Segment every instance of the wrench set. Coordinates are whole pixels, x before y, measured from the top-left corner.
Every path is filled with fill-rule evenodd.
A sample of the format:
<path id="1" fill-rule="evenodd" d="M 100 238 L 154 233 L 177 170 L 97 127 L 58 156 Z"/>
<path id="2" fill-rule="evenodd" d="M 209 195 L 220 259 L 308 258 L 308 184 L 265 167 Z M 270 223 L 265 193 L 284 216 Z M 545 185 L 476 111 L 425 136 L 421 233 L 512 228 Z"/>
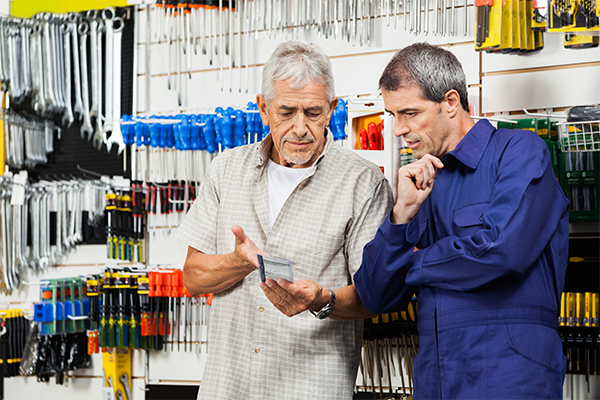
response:
<path id="1" fill-rule="evenodd" d="M 38 272 L 46 269 L 50 266 L 60 264 L 63 257 L 83 241 L 83 217 L 84 211 L 88 214 L 87 225 L 96 226 L 104 219 L 104 201 L 107 185 L 99 181 L 85 180 L 45 180 L 30 184 L 26 184 L 26 179 L 19 181 L 9 173 L 0 178 L 0 262 L 2 269 L 0 290 L 9 293 L 21 285 L 27 270 Z M 55 224 L 50 222 L 55 215 Z"/>
<path id="2" fill-rule="evenodd" d="M 4 126 L 6 149 L 6 163 L 13 168 L 20 169 L 25 167 L 32 168 L 39 164 L 46 164 L 48 160 L 47 154 L 54 152 L 54 132 L 57 128 L 52 121 L 39 119 L 40 118 L 27 117 L 8 109 L 4 109 Z"/>
<path id="3" fill-rule="evenodd" d="M 278 40 L 299 39 L 314 32 L 320 37 L 345 40 L 353 45 L 369 46 L 374 42 L 375 22 L 377 18 L 384 20 L 388 29 L 398 27 L 398 17 L 402 16 L 404 30 L 413 34 L 458 35 L 458 13 L 464 13 L 464 36 L 469 32 L 468 1 L 464 0 L 459 4 L 454 0 L 353 0 L 349 1 L 327 0 L 244 0 L 233 1 L 223 0 L 190 0 L 186 1 L 158 0 L 154 8 L 153 36 L 159 46 L 164 43 L 162 58 L 167 61 L 167 88 L 177 90 L 179 107 L 184 105 L 185 74 L 191 80 L 193 70 L 192 53 L 206 55 L 211 66 L 218 67 L 221 90 L 225 91 L 225 69 L 228 74 L 229 92 L 233 91 L 233 75 L 236 68 L 239 93 L 248 91 L 249 80 L 248 75 L 251 50 L 251 39 L 269 38 Z M 175 60 L 175 70 L 172 70 L 171 60 Z"/>
<path id="4" fill-rule="evenodd" d="M 92 10 L 82 13 L 55 14 L 47 12 L 36 14 L 31 19 L 9 18 L 0 18 L 0 80 L 14 104 L 29 106 L 40 117 L 60 121 L 60 125 L 67 128 L 76 122 L 82 139 L 93 140 L 93 146 L 100 150 L 104 144 L 108 151 L 115 145 L 119 155 L 124 149 L 120 125 L 121 105 L 122 35 L 126 20 L 116 14 L 115 9 L 109 7 L 103 10 Z"/>

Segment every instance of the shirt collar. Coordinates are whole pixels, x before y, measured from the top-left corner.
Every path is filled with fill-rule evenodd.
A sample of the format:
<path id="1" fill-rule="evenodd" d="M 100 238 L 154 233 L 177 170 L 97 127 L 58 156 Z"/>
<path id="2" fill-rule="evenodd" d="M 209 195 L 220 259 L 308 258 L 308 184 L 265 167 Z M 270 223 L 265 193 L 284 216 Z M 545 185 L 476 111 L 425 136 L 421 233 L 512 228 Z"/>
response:
<path id="1" fill-rule="evenodd" d="M 268 163 L 273 145 L 272 135 L 269 133 L 262 141 L 257 148 L 258 154 L 258 158 L 257 162 L 256 167 L 260 167 L 268 164 Z M 323 149 L 321 153 L 317 159 L 309 169 L 314 171 L 320 163 L 323 158 L 331 149 L 334 144 L 333 136 L 327 127 L 326 130 L 326 141 Z"/>
<path id="2" fill-rule="evenodd" d="M 451 155 L 468 167 L 475 169 L 480 161 L 495 129 L 487 119 L 480 119 L 459 142 L 455 149 L 445 155 L 442 159 L 443 160 Z"/>

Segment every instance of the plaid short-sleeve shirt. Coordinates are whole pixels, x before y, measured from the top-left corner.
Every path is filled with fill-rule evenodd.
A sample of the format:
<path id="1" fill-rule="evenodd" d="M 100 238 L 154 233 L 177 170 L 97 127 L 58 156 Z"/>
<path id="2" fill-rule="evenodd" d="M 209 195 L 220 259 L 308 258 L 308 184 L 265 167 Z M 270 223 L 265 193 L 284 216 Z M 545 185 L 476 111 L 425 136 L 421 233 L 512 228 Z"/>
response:
<path id="1" fill-rule="evenodd" d="M 324 150 L 284 204 L 271 229 L 269 221 L 267 178 L 267 165 L 273 143 L 270 135 L 262 142 L 228 150 L 214 160 L 200 188 L 198 197 L 176 234 L 178 238 L 190 246 L 206 254 L 224 254 L 233 251 L 235 239 L 230 226 L 240 225 L 257 246 L 272 256 L 291 260 L 295 279 L 311 279 L 325 287 L 334 289 L 352 284 L 352 276 L 360 266 L 363 246 L 372 239 L 393 204 L 390 185 L 377 166 L 335 143 L 329 131 Z M 308 312 L 289 318 L 282 314 L 270 303 L 259 286 L 259 272 L 254 271 L 232 287 L 214 296 L 209 327 L 209 349 L 206 367 L 200 387 L 199 399 L 303 399 L 318 398 L 351 399 L 355 383 L 362 338 L 362 320 L 353 321 L 317 320 Z"/>

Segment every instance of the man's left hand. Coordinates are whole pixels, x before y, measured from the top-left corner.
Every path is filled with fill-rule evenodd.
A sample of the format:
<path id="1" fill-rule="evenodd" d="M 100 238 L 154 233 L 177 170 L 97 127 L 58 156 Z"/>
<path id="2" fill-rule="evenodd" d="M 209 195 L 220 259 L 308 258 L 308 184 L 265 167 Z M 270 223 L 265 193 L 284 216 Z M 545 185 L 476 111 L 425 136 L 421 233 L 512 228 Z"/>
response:
<path id="1" fill-rule="evenodd" d="M 271 303 L 286 316 L 291 317 L 307 310 L 319 310 L 328 303 L 328 300 L 324 301 L 322 298 L 324 297 L 323 288 L 316 282 L 309 280 L 298 280 L 293 283 L 280 278 L 277 282 L 267 278 L 266 282 L 261 282 L 260 286 Z"/>

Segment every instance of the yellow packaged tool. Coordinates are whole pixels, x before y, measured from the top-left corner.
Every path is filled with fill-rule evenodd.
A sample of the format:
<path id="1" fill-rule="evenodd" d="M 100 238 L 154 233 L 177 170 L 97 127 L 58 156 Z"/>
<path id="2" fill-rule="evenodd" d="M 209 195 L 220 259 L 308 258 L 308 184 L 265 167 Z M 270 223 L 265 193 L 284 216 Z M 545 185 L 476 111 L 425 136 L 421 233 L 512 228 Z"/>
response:
<path id="1" fill-rule="evenodd" d="M 132 349 L 110 348 L 107 352 L 103 353 L 102 358 L 103 370 L 105 381 L 105 386 L 104 390 L 108 391 L 112 391 L 112 398 L 117 399 L 126 399 L 131 400 L 133 399 L 131 391 L 132 384 L 131 379 L 132 367 L 131 363 L 132 357 Z"/>
<path id="2" fill-rule="evenodd" d="M 578 49 L 593 48 L 598 47 L 598 36 L 589 35 L 585 35 L 570 33 L 565 33 L 563 40 L 563 47 L 569 49 Z"/>
<path id="3" fill-rule="evenodd" d="M 535 31 L 543 32 L 546 31 L 547 15 L 547 2 L 544 0 L 533 0 L 532 28 Z"/>
<path id="4" fill-rule="evenodd" d="M 496 49 L 500 46 L 501 38 L 502 6 L 502 1 L 498 0 L 475 0 L 476 11 L 475 26 L 476 38 L 475 49 L 478 51 L 486 51 Z"/>

